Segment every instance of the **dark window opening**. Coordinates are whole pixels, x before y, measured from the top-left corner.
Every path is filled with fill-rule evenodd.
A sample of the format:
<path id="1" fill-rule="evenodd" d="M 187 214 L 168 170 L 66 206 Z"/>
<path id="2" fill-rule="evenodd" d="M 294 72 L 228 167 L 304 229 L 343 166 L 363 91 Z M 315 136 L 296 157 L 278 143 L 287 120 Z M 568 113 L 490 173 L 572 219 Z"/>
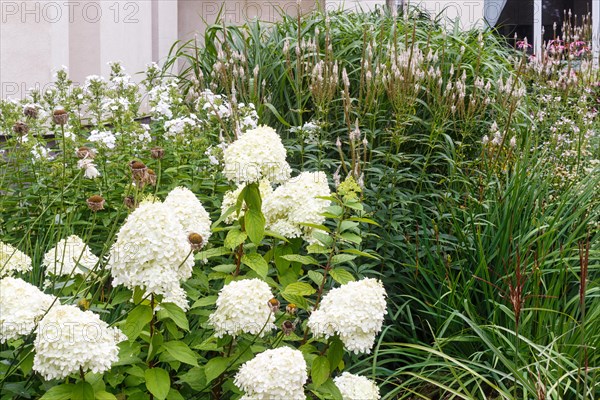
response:
<path id="1" fill-rule="evenodd" d="M 516 33 L 518 42 L 527 37 L 529 44 L 533 44 L 534 34 L 534 18 L 538 16 L 538 11 L 534 10 L 534 0 L 507 0 L 502 8 L 501 6 L 503 2 L 494 2 L 496 10 L 501 9 L 495 25 L 499 32 L 507 38 L 510 43 L 514 45 L 514 38 Z M 541 13 L 544 32 L 543 40 L 548 41 L 554 39 L 555 33 L 557 37 L 563 37 L 562 29 L 565 18 L 569 18 L 568 12 L 571 11 L 571 25 L 580 26 L 586 23 L 592 23 L 587 16 L 591 15 L 592 5 L 592 0 L 543 0 Z M 556 22 L 556 32 L 553 30 Z"/>

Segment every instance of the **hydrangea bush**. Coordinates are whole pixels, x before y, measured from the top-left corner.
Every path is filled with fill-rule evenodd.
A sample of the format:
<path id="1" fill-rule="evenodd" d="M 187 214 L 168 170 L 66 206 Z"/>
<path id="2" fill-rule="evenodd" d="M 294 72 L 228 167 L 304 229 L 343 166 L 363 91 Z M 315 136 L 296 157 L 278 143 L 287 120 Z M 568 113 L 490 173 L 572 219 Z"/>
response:
<path id="1" fill-rule="evenodd" d="M 242 104 L 206 89 L 198 92 L 196 98 L 182 97 L 177 80 L 163 77 L 155 64 L 149 67 L 142 86 L 137 86 L 116 62 L 108 79 L 91 75 L 80 88 L 72 84 L 65 69 L 58 71 L 55 87 L 42 93 L 33 91 L 25 101 L 0 101 L 0 126 L 7 142 L 3 144 L 2 246 L 0 256 L 0 333 L 4 361 L 0 367 L 2 398 L 21 396 L 49 399 L 203 399 L 207 398 L 272 399 L 357 399 L 365 393 L 371 398 L 379 398 L 377 388 L 366 378 L 340 375 L 358 356 L 371 352 L 386 313 L 386 293 L 381 282 L 358 272 L 361 259 L 377 259 L 377 254 L 361 248 L 361 228 L 372 223 L 361 202 L 361 189 L 350 175 L 339 191 L 325 171 L 292 171 L 282 139 L 276 129 L 260 124 L 253 104 Z"/>

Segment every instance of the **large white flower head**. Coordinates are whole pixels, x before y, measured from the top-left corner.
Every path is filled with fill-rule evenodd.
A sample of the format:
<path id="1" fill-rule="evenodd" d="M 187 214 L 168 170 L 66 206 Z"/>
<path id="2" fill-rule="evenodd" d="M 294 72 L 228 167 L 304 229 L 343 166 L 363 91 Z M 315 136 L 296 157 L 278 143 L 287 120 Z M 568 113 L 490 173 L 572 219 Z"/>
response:
<path id="1" fill-rule="evenodd" d="M 318 309 L 312 312 L 308 321 L 308 326 L 316 337 L 324 336 L 328 338 L 337 334 L 348 350 L 356 354 L 363 353 L 369 353 L 374 343 L 376 335 L 381 331 L 383 321 L 386 313 L 386 292 L 382 284 L 378 279 L 367 278 L 362 280 L 345 284 L 328 292 L 323 298 Z"/>
<path id="2" fill-rule="evenodd" d="M 0 241 L 0 278 L 6 276 L 11 275 L 14 273 L 26 272 L 32 269 L 32 264 L 31 258 L 11 245 Z"/>
<path id="3" fill-rule="evenodd" d="M 113 277 L 113 285 L 123 285 L 131 289 L 141 287 L 148 293 L 163 295 L 163 302 L 173 302 L 181 306 L 181 296 L 180 281 L 188 279 L 191 275 L 194 262 L 188 237 L 174 212 L 166 204 L 146 200 L 140 203 L 137 209 L 128 216 L 118 233 L 116 243 L 111 247 L 110 258 L 107 265 Z M 188 308 L 186 303 L 183 308 Z"/>
<path id="4" fill-rule="evenodd" d="M 0 343 L 16 338 L 22 335 L 26 335 L 32 332 L 38 319 L 47 312 L 55 300 L 55 297 L 44 293 L 34 286 L 19 278 L 5 277 L 0 282 Z"/>
<path id="5" fill-rule="evenodd" d="M 245 186 L 246 185 L 242 185 L 234 190 L 229 191 L 225 193 L 222 201 L 221 210 L 221 215 L 225 214 L 229 208 L 235 206 L 240 195 Z M 261 198 L 263 202 L 273 191 L 272 187 L 269 181 L 264 179 L 259 182 L 259 190 Z M 242 217 L 244 214 L 245 202 L 243 202 L 239 215 L 234 212 L 228 215 L 224 220 L 225 223 L 230 224 L 234 222 L 238 217 Z"/>
<path id="6" fill-rule="evenodd" d="M 194 233 L 201 234 L 203 241 L 202 246 L 207 243 L 211 235 L 211 223 L 210 216 L 196 196 L 192 191 L 184 187 L 177 187 L 168 194 L 163 204 L 171 209 L 183 227 L 186 234 Z"/>
<path id="7" fill-rule="evenodd" d="M 334 383 L 341 392 L 343 400 L 379 400 L 380 398 L 379 389 L 373 381 L 365 377 L 353 374 L 344 371 L 340 376 L 334 378 Z"/>
<path id="8" fill-rule="evenodd" d="M 301 351 L 286 347 L 278 348 L 264 351 L 242 365 L 235 377 L 234 384 L 246 393 L 240 400 L 304 400 L 306 397 L 304 393 L 304 385 L 308 379 L 306 362 Z"/>
<path id="9" fill-rule="evenodd" d="M 276 328 L 274 324 L 275 319 L 268 302 L 274 297 L 267 283 L 256 278 L 229 282 L 220 292 L 216 303 L 217 309 L 209 318 L 209 322 L 215 329 L 215 335 L 220 338 L 226 334 L 234 336 L 244 333 L 263 336 L 271 330 Z"/>
<path id="10" fill-rule="evenodd" d="M 74 373 L 79 373 L 80 367 L 85 371 L 91 371 L 95 373 L 102 373 L 110 369 L 113 363 L 117 361 L 119 352 L 118 343 L 126 340 L 126 336 L 116 327 L 110 327 L 94 313 L 90 311 L 81 311 L 78 307 L 70 305 L 59 305 L 54 307 L 42 318 L 36 330 L 36 338 L 34 342 L 35 355 L 33 369 L 41 374 L 46 380 L 55 379 L 62 379 Z"/>
<path id="11" fill-rule="evenodd" d="M 56 245 L 44 255 L 43 264 L 46 268 L 46 272 L 56 276 L 61 275 L 70 275 L 85 274 L 94 269 L 100 259 L 92 253 L 89 247 L 85 244 L 81 238 L 75 235 L 71 235 L 65 239 L 60 240 Z"/>
<path id="12" fill-rule="evenodd" d="M 282 183 L 289 180 L 291 169 L 286 160 L 286 150 L 282 143 L 281 138 L 274 129 L 263 125 L 245 132 L 224 150 L 225 175 L 228 179 L 237 183 L 251 183 L 266 179 L 274 183 Z"/>
<path id="13" fill-rule="evenodd" d="M 293 238 L 301 236 L 310 241 L 313 228 L 303 225 L 307 223 L 316 225 L 322 224 L 326 218 L 322 215 L 330 204 L 329 200 L 318 198 L 331 195 L 326 174 L 320 172 L 304 172 L 274 190 L 272 194 L 263 200 L 263 212 L 265 216 L 267 228 L 287 238 Z"/>

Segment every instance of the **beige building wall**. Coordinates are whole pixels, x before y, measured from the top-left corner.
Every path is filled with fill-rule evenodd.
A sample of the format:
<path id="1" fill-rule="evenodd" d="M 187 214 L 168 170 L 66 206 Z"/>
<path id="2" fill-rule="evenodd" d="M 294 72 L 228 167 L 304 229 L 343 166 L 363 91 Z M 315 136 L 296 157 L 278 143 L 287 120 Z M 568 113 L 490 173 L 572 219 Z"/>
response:
<path id="1" fill-rule="evenodd" d="M 232 25 L 241 24 L 244 20 L 256 18 L 260 20 L 269 21 L 276 21 L 282 13 L 296 16 L 299 8 L 302 14 L 316 8 L 316 2 L 312 0 L 303 0 L 299 2 L 295 0 L 270 0 L 266 1 L 252 0 L 178 0 L 178 34 L 180 40 L 187 41 L 204 32 L 206 26 L 216 22 L 217 18 L 221 17 L 228 23 Z"/>
<path id="2" fill-rule="evenodd" d="M 447 18 L 448 22 L 459 20 L 462 27 L 467 28 L 475 26 L 482 26 L 484 13 L 484 0 L 404 0 L 405 5 L 417 6 L 431 15 L 435 16 L 442 13 Z M 326 8 L 330 10 L 341 8 L 348 10 L 367 10 L 386 5 L 386 0 L 328 0 Z M 400 4 L 399 0 L 396 4 Z"/>

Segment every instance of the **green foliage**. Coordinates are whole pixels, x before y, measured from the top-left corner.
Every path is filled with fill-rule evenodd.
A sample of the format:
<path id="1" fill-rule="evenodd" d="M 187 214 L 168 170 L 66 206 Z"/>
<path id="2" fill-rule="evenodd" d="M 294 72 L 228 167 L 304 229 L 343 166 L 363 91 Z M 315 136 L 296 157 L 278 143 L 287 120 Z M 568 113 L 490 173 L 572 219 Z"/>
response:
<path id="1" fill-rule="evenodd" d="M 201 115 L 208 122 L 202 129 L 187 126 L 183 137 L 169 139 L 164 122 L 154 115 L 150 131 L 154 144 L 164 147 L 164 158 L 152 158 L 148 147 L 134 138 L 143 131 L 137 118 L 140 101 L 133 88 L 92 83 L 85 95 L 91 122 L 81 118 L 84 107 L 66 75 L 60 72 L 56 90 L 33 98 L 49 111 L 59 104 L 70 110 L 72 139 L 57 125 L 30 120 L 30 142 L 24 143 L 13 135 L 2 144 L 0 217 L 2 238 L 33 257 L 34 270 L 22 277 L 42 288 L 46 276 L 40 264 L 44 254 L 58 240 L 72 233 L 80 234 L 102 261 L 88 275 L 51 279 L 47 289 L 66 303 L 86 305 L 126 333 L 129 340 L 121 344 L 119 361 L 104 376 L 72 376 L 65 382 L 43 382 L 31 372 L 32 354 L 31 337 L 1 345 L 0 398 L 86 399 L 145 398 L 237 398 L 242 395 L 232 382 L 238 367 L 265 349 L 286 345 L 301 349 L 310 368 L 310 398 L 341 399 L 333 378 L 346 369 L 376 379 L 386 399 L 438 398 L 581 399 L 600 397 L 599 356 L 600 304 L 599 298 L 600 144 L 596 117 L 598 72 L 562 59 L 548 74 L 491 32 L 463 31 L 416 13 L 395 18 L 380 9 L 371 13 L 317 12 L 298 18 L 284 16 L 278 24 L 251 22 L 239 27 L 216 24 L 208 27 L 202 47 L 192 41 L 174 49 L 164 71 L 150 70 L 145 82 L 150 90 L 183 60 L 186 66 L 178 73 L 181 85 L 169 88 L 175 116 L 188 116 L 206 86 L 229 99 L 255 104 L 261 122 L 278 127 L 292 156 L 292 169 L 327 170 L 337 186 L 323 225 L 312 225 L 314 242 L 283 238 L 266 229 L 258 183 L 244 187 L 235 205 L 220 215 L 223 194 L 232 188 L 208 159 L 217 145 L 234 139 L 237 122 Z M 190 187 L 211 213 L 213 234 L 207 247 L 196 253 L 193 277 L 184 284 L 191 306 L 188 312 L 138 290 L 113 288 L 103 263 L 117 231 L 129 211 L 123 200 L 137 202 L 149 196 L 163 198 L 175 185 Z M 346 354 L 340 338 L 314 339 L 303 322 L 328 289 L 374 274 L 383 280 L 390 298 L 387 325 L 368 359 Z M 268 283 L 279 302 L 297 307 L 297 315 L 277 310 L 276 325 L 293 319 L 292 333 L 217 338 L 208 322 L 220 289 L 233 280 L 257 277 Z M 102 177 L 84 180 L 73 150 L 89 144 L 89 122 L 96 128 L 121 131 L 116 152 L 103 147 L 95 157 Z M 157 185 L 133 185 L 129 164 L 138 159 L 156 171 Z M 1 102 L 0 129 L 8 133 L 22 116 L 17 103 Z M 132 106 L 108 116 L 102 112 L 102 99 L 126 98 Z M 91 212 L 84 199 L 99 193 L 106 199 L 105 211 Z M 36 145 L 49 145 L 57 157 L 53 160 L 31 157 Z M 57 141 L 49 144 L 46 135 L 53 134 Z M 113 66 L 115 78 L 123 73 Z"/>
<path id="2" fill-rule="evenodd" d="M 201 76 L 226 94 L 235 86 L 241 99 L 258 103 L 262 121 L 287 129 L 297 166 L 322 168 L 342 176 L 337 191 L 343 196 L 364 198 L 366 220 L 358 220 L 369 232 L 358 237 L 348 224 L 344 243 L 361 243 L 362 250 L 349 249 L 340 255 L 361 255 L 362 262 L 349 268 L 332 269 L 328 275 L 339 282 L 367 273 L 381 274 L 391 297 L 389 324 L 371 360 L 352 363 L 351 370 L 380 377 L 388 398 L 598 398 L 599 378 L 594 369 L 597 345 L 597 301 L 598 271 L 598 163 L 600 148 L 595 114 L 598 72 L 590 67 L 588 56 L 550 53 L 532 60 L 506 46 L 493 32 L 462 31 L 457 24 L 446 32 L 441 21 L 415 14 L 394 19 L 382 10 L 368 13 L 316 12 L 299 19 L 284 16 L 279 24 L 249 22 L 240 28 L 216 24 L 207 30 L 205 49 L 187 43 L 175 50 L 173 60 L 186 59 L 187 65 L 179 73 L 181 77 Z M 231 67 L 245 70 L 245 74 L 211 73 L 222 54 L 243 54 L 247 58 Z M 281 258 L 307 266 L 318 263 L 308 256 L 292 254 Z M 321 276 L 316 270 L 307 272 L 311 282 L 318 282 Z M 389 73 L 394 65 L 401 77 L 398 81 Z M 309 254 L 319 254 L 318 247 L 308 247 Z"/>

